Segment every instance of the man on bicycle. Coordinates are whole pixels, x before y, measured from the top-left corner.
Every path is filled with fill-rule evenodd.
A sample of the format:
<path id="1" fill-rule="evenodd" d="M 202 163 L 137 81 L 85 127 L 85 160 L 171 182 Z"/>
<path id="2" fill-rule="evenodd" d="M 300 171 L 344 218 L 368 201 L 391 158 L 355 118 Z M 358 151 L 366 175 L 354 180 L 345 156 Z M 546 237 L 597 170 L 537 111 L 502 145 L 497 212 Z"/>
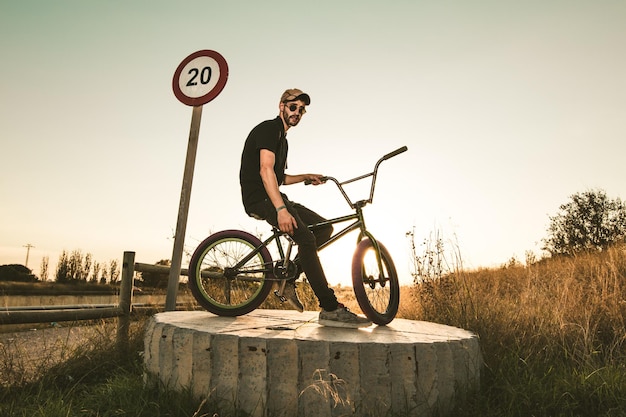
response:
<path id="1" fill-rule="evenodd" d="M 283 232 L 288 233 L 298 245 L 299 271 L 304 272 L 322 308 L 319 318 L 319 324 L 336 327 L 363 327 L 371 325 L 370 321 L 351 312 L 342 304 L 338 302 L 333 290 L 329 286 L 317 252 L 318 245 L 328 240 L 333 230 L 331 226 L 317 230 L 315 234 L 306 226 L 326 220 L 322 216 L 299 204 L 291 201 L 279 189 L 279 185 L 288 185 L 308 181 L 315 185 L 322 184 L 321 175 L 315 174 L 290 175 L 285 173 L 288 149 L 287 132 L 290 128 L 296 126 L 306 112 L 306 106 L 310 104 L 310 96 L 298 89 L 288 89 L 282 94 L 279 104 L 279 115 L 274 119 L 263 121 L 254 128 L 247 137 L 242 154 L 240 172 L 240 182 L 243 202 L 246 213 L 255 218 L 266 221 Z M 301 312 L 305 309 L 297 297 L 294 279 L 286 282 L 283 295 L 290 305 Z"/>

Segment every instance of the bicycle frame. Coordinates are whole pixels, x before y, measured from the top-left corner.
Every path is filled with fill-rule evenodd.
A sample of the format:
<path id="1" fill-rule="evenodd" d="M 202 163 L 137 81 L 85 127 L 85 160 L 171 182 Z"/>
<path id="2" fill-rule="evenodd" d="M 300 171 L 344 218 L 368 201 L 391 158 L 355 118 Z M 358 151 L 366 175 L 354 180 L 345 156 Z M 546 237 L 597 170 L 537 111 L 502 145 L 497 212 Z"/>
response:
<path id="1" fill-rule="evenodd" d="M 383 271 L 379 244 L 366 227 L 364 218 L 363 209 L 366 205 L 372 203 L 378 169 L 383 161 L 406 151 L 408 147 L 404 146 L 378 159 L 372 172 L 341 182 L 333 177 L 322 177 L 323 182 L 330 181 L 335 183 L 348 204 L 355 212 L 351 214 L 331 219 L 307 226 L 310 230 L 354 220 L 354 222 L 335 233 L 325 242 L 318 247 L 318 252 L 355 230 L 360 230 L 357 243 L 365 237 L 370 238 L 375 250 L 379 271 Z M 280 258 L 279 262 L 282 271 L 289 271 L 290 264 L 298 259 L 290 260 L 294 242 L 289 235 L 273 227 L 271 236 L 264 240 L 258 247 L 230 269 L 232 271 L 236 271 L 256 255 L 263 247 L 267 247 L 275 239 Z M 369 199 L 353 202 L 348 196 L 343 186 L 372 176 Z M 283 281 L 292 277 L 286 272 L 280 277 L 276 276 L 273 265 L 266 265 L 264 272 L 270 272 L 270 280 Z M 282 235 L 289 241 L 286 250 L 280 239 Z"/>

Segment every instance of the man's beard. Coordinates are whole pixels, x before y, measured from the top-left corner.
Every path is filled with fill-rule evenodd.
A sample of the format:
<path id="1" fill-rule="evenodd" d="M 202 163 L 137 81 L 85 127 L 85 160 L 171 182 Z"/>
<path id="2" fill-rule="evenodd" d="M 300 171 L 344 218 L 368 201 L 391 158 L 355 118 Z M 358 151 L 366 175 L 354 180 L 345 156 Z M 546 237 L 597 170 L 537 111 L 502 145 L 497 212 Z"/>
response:
<path id="1" fill-rule="evenodd" d="M 299 122 L 301 118 L 299 115 L 293 115 L 289 116 L 289 114 L 285 111 L 283 111 L 283 120 L 285 120 L 286 124 L 291 127 L 296 126 Z"/>

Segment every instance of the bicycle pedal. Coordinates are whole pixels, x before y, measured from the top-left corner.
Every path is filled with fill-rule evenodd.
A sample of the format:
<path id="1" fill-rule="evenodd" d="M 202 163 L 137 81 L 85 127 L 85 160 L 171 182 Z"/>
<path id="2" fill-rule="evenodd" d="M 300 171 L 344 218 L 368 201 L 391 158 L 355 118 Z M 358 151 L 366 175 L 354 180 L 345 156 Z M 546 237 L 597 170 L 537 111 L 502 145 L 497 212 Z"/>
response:
<path id="1" fill-rule="evenodd" d="M 283 303 L 287 301 L 286 297 L 285 297 L 282 295 L 280 295 L 278 290 L 275 290 L 274 293 L 275 296 Z"/>

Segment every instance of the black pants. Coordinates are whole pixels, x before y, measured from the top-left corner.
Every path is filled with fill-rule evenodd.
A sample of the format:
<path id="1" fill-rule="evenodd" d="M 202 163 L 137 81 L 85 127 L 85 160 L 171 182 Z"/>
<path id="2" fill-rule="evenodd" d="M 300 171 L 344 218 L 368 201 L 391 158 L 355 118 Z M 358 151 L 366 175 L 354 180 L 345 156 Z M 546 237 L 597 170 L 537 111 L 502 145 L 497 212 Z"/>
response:
<path id="1" fill-rule="evenodd" d="M 328 311 L 336 310 L 338 302 L 333 290 L 329 286 L 317 252 L 318 245 L 327 241 L 331 236 L 333 229 L 331 225 L 311 231 L 307 226 L 326 220 L 320 215 L 300 204 L 289 201 L 286 195 L 282 194 L 283 200 L 288 211 L 296 220 L 298 226 L 291 237 L 297 244 L 299 249 L 298 256 L 300 265 L 319 301 L 320 307 Z M 278 228 L 277 214 L 274 206 L 268 199 L 252 205 L 247 209 L 248 214 L 253 217 L 265 220 L 273 226 Z"/>

